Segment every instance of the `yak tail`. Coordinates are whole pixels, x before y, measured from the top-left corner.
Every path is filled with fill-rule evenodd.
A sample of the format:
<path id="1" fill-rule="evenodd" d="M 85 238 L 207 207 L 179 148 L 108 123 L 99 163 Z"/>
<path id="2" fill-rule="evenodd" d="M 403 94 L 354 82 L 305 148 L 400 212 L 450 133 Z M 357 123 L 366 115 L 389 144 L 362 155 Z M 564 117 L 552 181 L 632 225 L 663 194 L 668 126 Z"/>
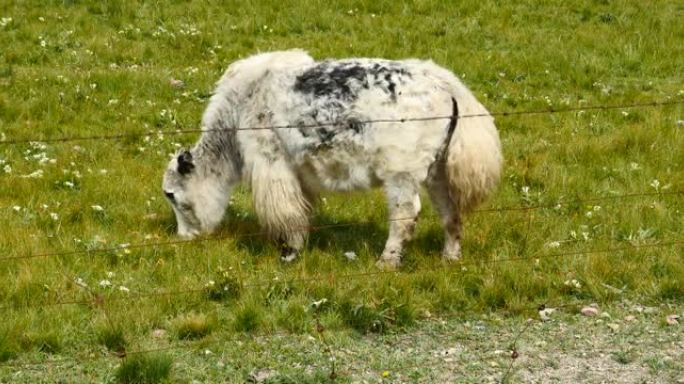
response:
<path id="1" fill-rule="evenodd" d="M 446 175 L 448 180 L 450 197 L 457 205 L 459 209 L 466 212 L 473 209 L 489 196 L 498 183 L 501 175 L 503 159 L 498 133 L 493 118 L 483 105 L 477 101 L 474 95 L 454 76 L 449 73 L 450 77 L 448 81 L 454 104 L 455 126 L 450 138 L 446 152 Z"/>

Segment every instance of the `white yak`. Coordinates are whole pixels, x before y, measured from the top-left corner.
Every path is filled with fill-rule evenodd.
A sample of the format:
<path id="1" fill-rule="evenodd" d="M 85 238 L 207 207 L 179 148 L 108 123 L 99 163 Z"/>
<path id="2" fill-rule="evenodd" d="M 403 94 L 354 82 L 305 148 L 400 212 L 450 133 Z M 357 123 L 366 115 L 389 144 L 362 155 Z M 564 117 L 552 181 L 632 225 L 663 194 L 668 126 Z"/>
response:
<path id="1" fill-rule="evenodd" d="M 344 191 L 382 187 L 385 192 L 389 213 L 389 236 L 378 264 L 381 268 L 395 268 L 400 265 L 403 247 L 412 236 L 421 206 L 419 191 L 424 184 L 441 217 L 445 232 L 444 259 L 455 260 L 460 257 L 462 214 L 473 208 L 491 193 L 499 180 L 503 161 L 499 137 L 492 117 L 460 80 L 449 71 L 429 61 L 412 59 L 397 61 L 361 58 L 315 61 L 303 50 L 292 50 L 259 54 L 231 64 L 220 80 L 202 119 L 203 131 L 199 140 L 190 150 L 181 150 L 172 158 L 164 175 L 162 188 L 176 215 L 179 235 L 188 238 L 214 230 L 222 220 L 234 186 L 242 181 L 250 187 L 259 222 L 282 246 L 282 260 L 293 261 L 304 245 L 308 231 L 309 215 L 317 192 L 324 190 Z"/>

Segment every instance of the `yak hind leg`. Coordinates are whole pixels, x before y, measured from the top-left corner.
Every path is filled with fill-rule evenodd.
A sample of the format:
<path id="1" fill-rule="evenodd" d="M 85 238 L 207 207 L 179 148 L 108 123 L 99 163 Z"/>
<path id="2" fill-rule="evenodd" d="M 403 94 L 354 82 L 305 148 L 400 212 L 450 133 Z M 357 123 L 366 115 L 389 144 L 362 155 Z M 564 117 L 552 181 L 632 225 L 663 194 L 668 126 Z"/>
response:
<path id="1" fill-rule="evenodd" d="M 449 261 L 455 261 L 459 259 L 461 255 L 461 247 L 460 245 L 462 224 L 460 211 L 458 206 L 452 198 L 449 192 L 449 187 L 443 162 L 437 162 L 431 170 L 428 176 L 427 187 L 431 200 L 441 217 L 445 235 L 445 242 L 442 255 L 443 259 Z"/>
<path id="2" fill-rule="evenodd" d="M 405 243 L 412 239 L 421 207 L 419 192 L 419 183 L 414 180 L 407 174 L 401 174 L 385 182 L 385 190 L 389 211 L 389 235 L 383 252 L 376 265 L 380 268 L 386 270 L 392 270 L 397 268 L 401 265 L 401 261 L 403 250 Z"/>

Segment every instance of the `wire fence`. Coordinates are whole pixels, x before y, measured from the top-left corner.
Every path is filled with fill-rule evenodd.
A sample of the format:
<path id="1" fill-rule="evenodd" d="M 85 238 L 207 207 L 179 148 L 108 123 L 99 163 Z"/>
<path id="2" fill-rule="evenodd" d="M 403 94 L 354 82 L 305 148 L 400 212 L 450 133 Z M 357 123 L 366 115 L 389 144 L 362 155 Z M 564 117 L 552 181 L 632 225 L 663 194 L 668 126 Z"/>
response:
<path id="1" fill-rule="evenodd" d="M 153 242 L 134 243 L 110 247 L 74 250 L 55 252 L 30 253 L 13 256 L 0 257 L 0 262 L 6 262 L 14 260 L 57 257 L 113 252 L 120 251 L 126 249 L 130 250 L 137 249 L 160 247 L 189 244 L 194 244 L 240 238 L 261 237 L 269 235 L 266 231 L 255 231 L 257 232 L 231 234 L 201 237 L 185 240 L 173 240 Z M 674 191 L 632 193 L 602 197 L 568 200 L 561 200 L 548 204 L 524 205 L 517 205 L 480 209 L 476 209 L 471 213 L 499 213 L 511 211 L 528 211 L 555 208 L 607 201 L 616 201 L 633 198 L 684 195 L 684 189 L 677 186 Z M 355 227 L 369 225 L 369 221 L 356 221 L 354 222 L 314 225 L 298 228 L 293 228 L 291 232 L 308 231 L 318 231 L 330 229 Z M 399 221 L 414 220 L 413 216 L 404 218 L 391 218 L 386 221 Z"/>
<path id="2" fill-rule="evenodd" d="M 572 107 L 539 109 L 531 110 L 520 110 L 502 111 L 486 113 L 455 115 L 440 115 L 416 117 L 388 118 L 370 119 L 357 121 L 360 124 L 375 124 L 419 122 L 439 120 L 450 120 L 454 118 L 463 119 L 482 117 L 503 117 L 552 114 L 597 110 L 609 110 L 643 108 L 652 108 L 679 105 L 684 105 L 684 100 L 666 100 L 662 101 L 652 101 L 606 105 L 591 105 Z M 324 122 L 312 124 L 295 124 L 264 126 L 253 126 L 222 128 L 188 129 L 156 130 L 154 134 L 175 135 L 183 135 L 214 131 L 247 131 L 319 128 L 337 126 L 344 122 Z M 142 137 L 151 134 L 147 133 L 129 133 L 105 135 L 77 136 L 60 137 L 52 138 L 48 137 L 20 138 L 0 141 L 0 146 L 9 145 L 28 144 L 33 142 L 48 143 L 60 143 L 82 141 L 103 141 Z"/>
<path id="3" fill-rule="evenodd" d="M 655 242 L 627 244 L 609 247 L 561 252 L 547 252 L 531 255 L 528 249 L 528 236 L 531 232 L 532 212 L 539 210 L 581 205 L 605 201 L 622 202 L 630 199 L 676 197 L 684 195 L 684 186 L 675 186 L 671 191 L 637 192 L 616 195 L 589 197 L 577 199 L 560 199 L 551 203 L 528 204 L 493 207 L 476 210 L 474 214 L 522 212 L 528 216 L 519 223 L 525 227 L 519 256 L 461 260 L 457 263 L 417 267 L 407 270 L 380 270 L 346 273 L 331 273 L 285 279 L 286 284 L 330 283 L 336 291 L 338 280 L 347 282 L 354 279 L 395 275 L 417 275 L 428 272 L 459 272 L 465 267 L 473 265 L 480 266 L 497 263 L 562 259 L 634 251 L 647 248 L 658 249 L 681 247 L 684 243 L 684 238 L 661 239 Z M 181 350 L 193 351 L 213 346 L 226 346 L 247 340 L 300 337 L 290 332 L 266 332 L 260 334 L 252 333 L 159 347 L 119 351 L 115 353 L 95 353 L 89 352 L 58 359 L 30 361 L 10 361 L 0 362 L 0 367 L 20 368 L 80 364 L 102 359 L 119 358 Z M 53 301 L 41 300 L 7 304 L 0 307 L 3 311 L 76 305 L 84 305 L 102 311 L 109 320 L 109 303 L 162 299 L 176 300 L 182 296 L 207 294 L 205 285 L 177 290 L 161 290 L 114 295 L 105 295 L 85 288 L 87 298 L 61 298 Z M 404 372 L 433 365 L 443 367 L 444 361 L 438 358 L 413 364 L 383 365 L 378 369 L 352 366 L 339 358 L 340 354 L 334 343 L 330 342 L 329 337 L 339 331 L 327 331 L 316 316 L 308 334 L 317 336 L 321 349 L 327 357 L 321 364 L 328 371 L 330 380 L 334 381 L 342 373 L 354 373 L 364 374 L 370 371 L 379 377 L 385 377 L 387 372 Z M 123 246 L 18 254 L 10 256 L 0 257 L 0 263 L 8 263 L 12 261 L 63 257 L 138 249 L 150 249 L 179 245 L 193 245 L 212 241 L 265 236 L 264 230 L 255 232 L 231 234 L 186 240 L 173 240 L 127 244 Z M 458 119 L 490 116 L 498 117 L 576 112 L 592 110 L 609 110 L 635 108 L 653 108 L 684 104 L 683 100 L 669 100 L 609 105 L 592 105 L 554 109 L 494 112 L 489 114 L 460 115 Z M 1 146 L 19 145 L 33 142 L 50 143 L 113 140 L 146 136 L 150 133 L 127 133 L 111 135 L 76 136 L 51 138 L 20 138 L 0 141 Z M 511 338 L 507 352 L 510 357 L 509 363 L 501 369 L 499 381 L 503 384 L 511 379 L 516 361 L 524 352 L 520 350 L 518 344 L 535 322 L 542 321 L 535 316 L 535 320 L 525 320 L 519 329 Z M 574 300 L 564 303 L 539 303 L 533 306 L 518 308 L 521 312 L 535 312 L 550 307 L 560 309 L 581 307 L 598 301 L 592 298 L 588 303 Z M 260 279 L 236 273 L 233 278 L 238 281 L 241 289 L 249 289 L 269 287 L 275 283 L 273 279 Z M 404 123 L 433 120 L 454 119 L 451 115 L 393 119 L 378 119 L 361 121 L 362 124 Z M 368 221 L 314 225 L 293 229 L 297 231 L 317 231 L 369 225 Z M 262 127 L 237 127 L 230 130 L 249 130 L 309 128 L 337 125 L 338 124 L 290 125 Z M 207 132 L 199 129 L 181 129 L 155 132 L 172 135 Z M 469 337 L 460 331 L 448 333 L 445 337 L 462 338 Z M 414 218 L 394 218 L 389 221 L 410 220 Z M 412 331 L 410 337 L 420 336 L 420 332 Z M 454 374 L 465 374 L 460 371 Z"/>
<path id="4" fill-rule="evenodd" d="M 684 245 L 684 238 L 661 241 L 649 244 L 631 244 L 627 246 L 568 252 L 548 253 L 531 257 L 527 256 L 500 258 L 462 260 L 452 265 L 448 264 L 421 268 L 414 268 L 407 272 L 399 270 L 380 270 L 352 273 L 331 273 L 299 278 L 290 278 L 280 282 L 269 279 L 264 279 L 240 284 L 241 289 L 254 288 L 266 288 L 276 283 L 301 284 L 340 281 L 348 281 L 360 278 L 402 274 L 409 273 L 413 274 L 425 272 L 438 272 L 442 271 L 458 273 L 465 267 L 512 262 L 529 261 L 537 262 L 541 260 L 550 259 L 566 258 L 572 256 L 584 257 L 589 255 L 608 254 L 648 248 L 669 248 Z M 50 302 L 31 303 L 19 305 L 10 305 L 0 306 L 2 310 L 72 305 L 100 305 L 106 302 L 133 301 L 209 293 L 205 285 L 181 290 L 174 290 L 131 293 L 133 294 L 108 295 L 96 294 L 92 299 L 84 300 L 62 300 Z M 232 276 L 239 281 L 245 280 L 245 276 Z"/>

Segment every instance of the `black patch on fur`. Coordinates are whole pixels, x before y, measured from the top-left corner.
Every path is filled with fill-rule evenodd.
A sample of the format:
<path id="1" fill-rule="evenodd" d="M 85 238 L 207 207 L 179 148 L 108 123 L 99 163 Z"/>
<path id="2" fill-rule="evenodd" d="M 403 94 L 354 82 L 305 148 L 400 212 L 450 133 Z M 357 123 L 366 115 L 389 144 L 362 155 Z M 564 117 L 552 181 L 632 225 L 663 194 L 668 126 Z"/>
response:
<path id="1" fill-rule="evenodd" d="M 303 137 L 308 138 L 316 137 L 319 143 L 313 144 L 317 147 L 324 147 L 331 146 L 336 136 L 343 132 L 361 133 L 365 125 L 358 119 L 350 116 L 350 108 L 363 90 L 379 89 L 387 95 L 391 103 L 397 103 L 397 95 L 402 95 L 398 90 L 412 75 L 404 65 L 398 62 L 386 61 L 379 61 L 367 63 L 351 60 L 345 61 L 324 61 L 315 65 L 301 74 L 295 79 L 294 90 L 309 97 L 308 102 L 312 108 L 299 130 Z M 311 124 L 321 124 L 321 127 L 305 127 Z"/>
<path id="2" fill-rule="evenodd" d="M 296 78 L 294 87 L 295 91 L 311 95 L 317 98 L 331 98 L 349 102 L 356 100 L 360 91 L 376 87 L 388 94 L 393 102 L 396 102 L 396 93 L 397 83 L 404 83 L 404 77 L 412 78 L 411 73 L 400 63 L 387 61 L 375 63 L 368 65 L 353 61 L 324 61 L 306 71 Z"/>
<path id="3" fill-rule="evenodd" d="M 193 160 L 192 155 L 189 151 L 185 150 L 179 155 L 177 160 L 178 164 L 177 170 L 181 175 L 185 175 L 191 173 L 194 168 Z"/>

